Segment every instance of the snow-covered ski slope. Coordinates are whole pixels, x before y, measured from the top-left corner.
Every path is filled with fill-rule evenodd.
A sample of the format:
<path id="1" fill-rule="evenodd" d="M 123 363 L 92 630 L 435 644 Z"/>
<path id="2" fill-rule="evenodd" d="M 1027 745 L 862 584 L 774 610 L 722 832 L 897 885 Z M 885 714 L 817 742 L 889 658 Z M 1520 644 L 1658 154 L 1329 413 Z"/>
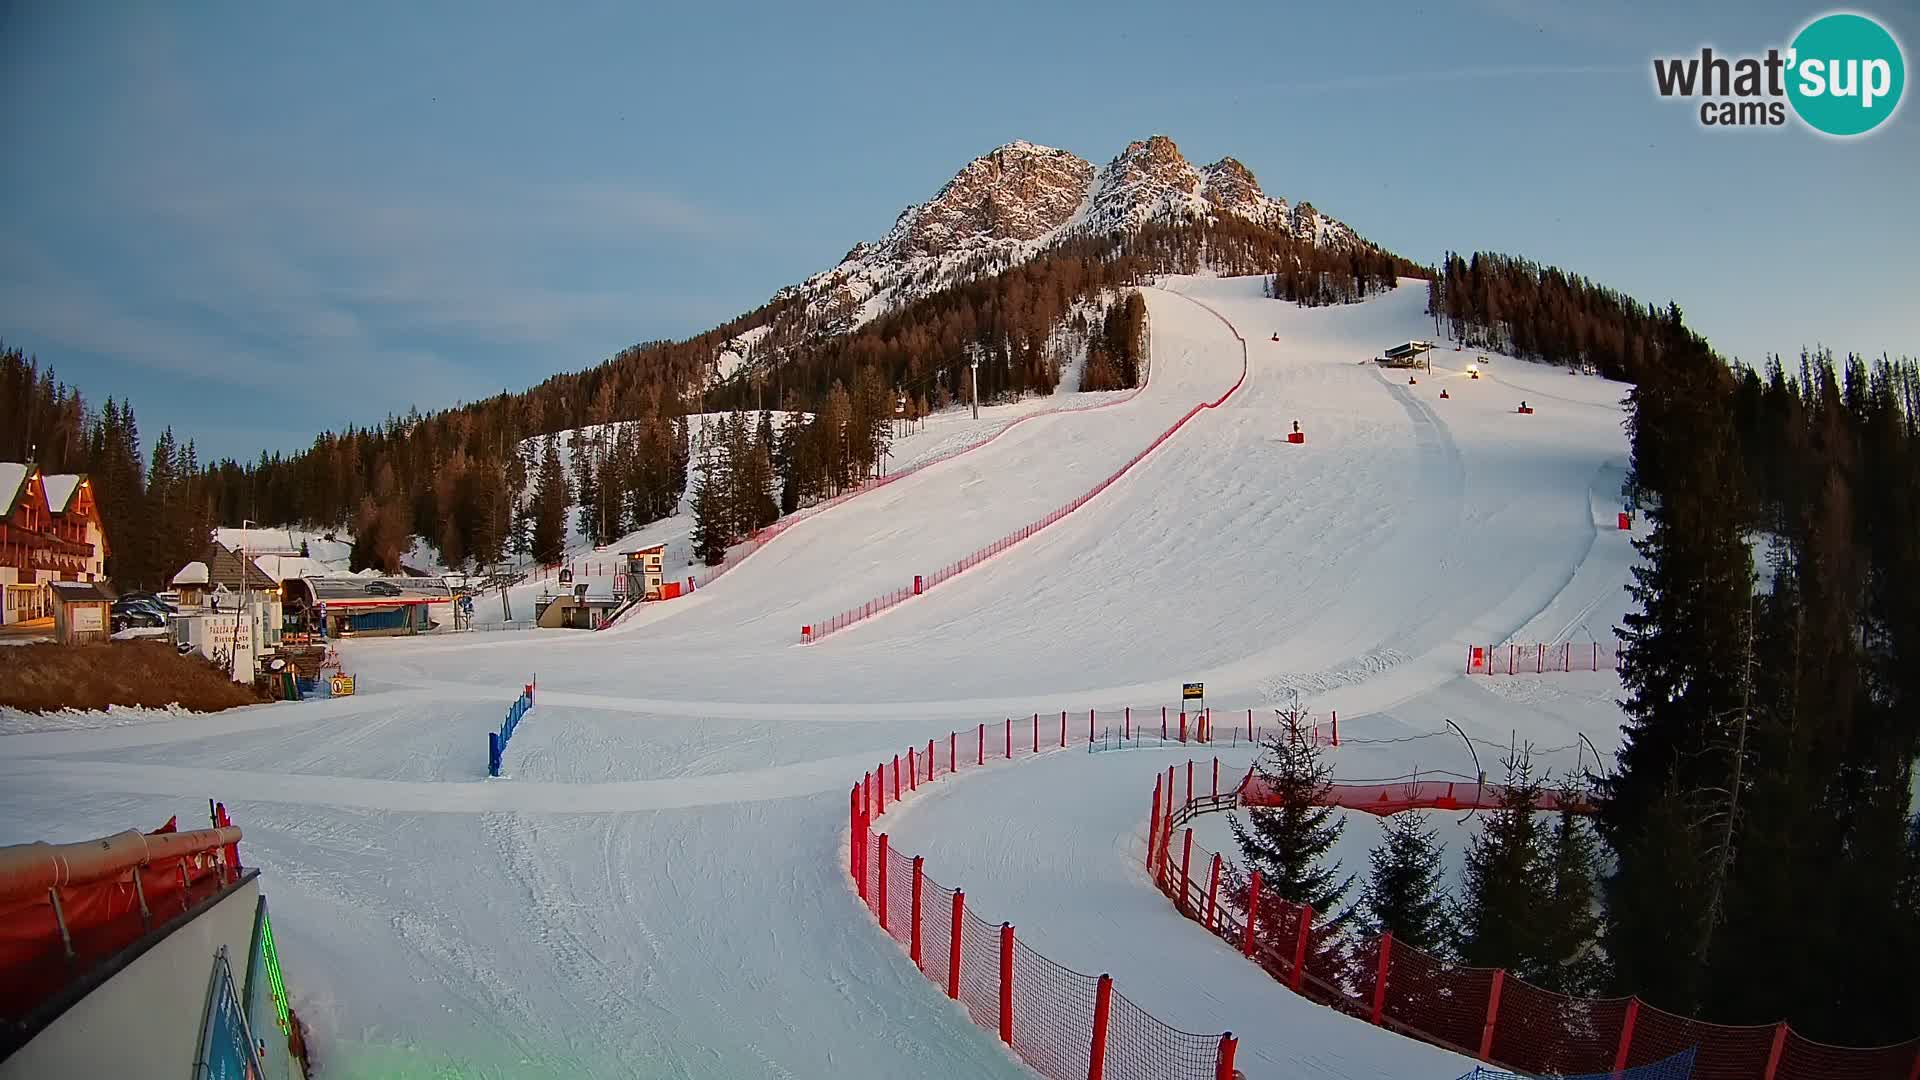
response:
<path id="1" fill-rule="evenodd" d="M 1018 1076 L 1022 1071 L 918 975 L 852 898 L 840 861 L 848 783 L 912 742 L 1019 711 L 1175 704 L 1181 680 L 1205 680 L 1210 705 L 1264 714 L 1292 699 L 1341 714 L 1343 778 L 1473 767 L 1458 739 L 1362 744 L 1460 726 L 1492 742 L 1612 745 L 1618 685 L 1610 673 L 1468 680 L 1460 674 L 1469 644 L 1606 638 L 1622 610 L 1630 546 L 1612 522 L 1626 450 L 1618 384 L 1497 358 L 1485 379 L 1463 374 L 1473 354 L 1444 353 L 1414 387 L 1364 361 L 1391 343 L 1431 334 L 1419 283 L 1358 306 L 1308 310 L 1260 297 L 1258 280 L 1179 278 L 1149 292 L 1154 371 L 1147 391 L 1106 409 L 1032 418 L 986 445 L 800 523 L 709 587 L 601 633 L 521 632 L 346 644 L 358 697 L 95 729 L 0 736 L 0 842 L 97 836 L 223 798 L 247 833 L 242 853 L 263 868 L 295 997 L 334 1076 Z M 1173 916 L 1130 868 L 1154 769 L 1185 755 L 1131 751 L 955 778 L 949 796 L 903 818 L 934 873 L 1065 964 L 1114 971 L 1124 992 L 1171 1025 L 1260 1039 L 1250 1077 L 1457 1077 L 1459 1058 L 1313 1012 Z M 1083 494 L 1199 401 L 1215 399 L 1241 376 L 1241 349 L 1223 318 L 1249 341 L 1245 383 L 1072 516 L 932 591 L 816 646 L 796 645 L 801 624 L 900 585 Z M 485 733 L 536 671 L 541 692 L 507 754 L 505 779 L 485 781 Z M 1166 981 L 1124 976 L 1146 961 L 1187 965 Z M 1307 442 L 1284 442 L 1296 418 Z"/>

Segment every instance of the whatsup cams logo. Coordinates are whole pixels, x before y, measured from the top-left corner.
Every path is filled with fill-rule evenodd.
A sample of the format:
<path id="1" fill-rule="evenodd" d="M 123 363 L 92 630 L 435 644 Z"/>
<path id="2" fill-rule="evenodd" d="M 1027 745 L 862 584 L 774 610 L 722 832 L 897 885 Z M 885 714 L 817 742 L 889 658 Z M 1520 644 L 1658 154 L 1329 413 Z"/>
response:
<path id="1" fill-rule="evenodd" d="M 1762 56 L 1724 56 L 1705 46 L 1697 55 L 1653 59 L 1654 85 L 1660 97 L 1698 101 L 1699 123 L 1710 128 L 1782 127 L 1793 116 L 1823 135 L 1843 138 L 1864 135 L 1884 125 L 1895 113 L 1904 90 L 1904 56 L 1898 41 L 1879 21 L 1859 13 L 1841 12 L 1820 16 L 1803 26 L 1785 48 L 1771 48 Z"/>

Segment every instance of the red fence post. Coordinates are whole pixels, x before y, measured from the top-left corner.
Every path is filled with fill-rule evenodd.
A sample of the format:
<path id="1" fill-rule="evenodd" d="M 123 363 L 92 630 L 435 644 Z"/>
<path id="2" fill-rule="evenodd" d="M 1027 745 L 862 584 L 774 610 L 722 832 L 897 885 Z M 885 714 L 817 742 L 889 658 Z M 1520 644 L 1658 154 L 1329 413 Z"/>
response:
<path id="1" fill-rule="evenodd" d="M 1763 1077 L 1763 1080 L 1776 1080 L 1778 1068 L 1783 1052 L 1788 1030 L 1788 1024 L 1782 1020 L 1776 1027 Z"/>
<path id="2" fill-rule="evenodd" d="M 1179 740 L 1183 745 L 1188 741 L 1187 724 L 1187 714 L 1183 706 L 1180 712 L 1179 717 Z"/>
<path id="3" fill-rule="evenodd" d="M 1156 772 L 1156 784 L 1153 795 L 1147 842 L 1146 868 L 1151 875 L 1153 869 L 1154 861 L 1155 840 L 1159 827 L 1161 800 L 1161 781 L 1159 776 Z"/>
<path id="4" fill-rule="evenodd" d="M 1261 878 L 1260 871 L 1254 870 L 1251 878 L 1247 909 L 1247 917 L 1243 935 L 1242 951 L 1247 958 L 1252 959 L 1255 939 L 1255 926 L 1257 921 Z"/>
<path id="5" fill-rule="evenodd" d="M 860 784 L 854 784 L 850 796 L 850 875 L 855 879 L 860 896 L 864 901 L 866 892 L 865 880 L 861 864 L 861 815 L 862 793 Z"/>
<path id="6" fill-rule="evenodd" d="M 1112 981 L 1110 975 L 1102 974 L 1098 978 L 1088 1074 L 1088 1080 L 1103 1080 L 1111 1003 Z"/>
<path id="7" fill-rule="evenodd" d="M 916 759 L 916 748 L 910 747 L 908 753 L 909 790 L 917 790 L 918 776 L 918 769 Z"/>
<path id="8" fill-rule="evenodd" d="M 1632 1038 L 1640 1006 L 1640 1000 L 1636 996 L 1630 999 L 1620 1036 L 1612 1073 L 1614 1080 L 1619 1080 L 1626 1067 L 1632 1042 Z"/>
<path id="9" fill-rule="evenodd" d="M 1206 928 L 1212 931 L 1216 929 L 1217 900 L 1221 869 L 1221 856 L 1216 852 L 1212 857 L 1204 916 Z"/>
<path id="10" fill-rule="evenodd" d="M 1060 740 L 1059 744 L 1063 749 L 1066 745 L 1067 735 L 1067 724 L 1068 714 L 1064 709 L 1061 714 L 1060 733 Z"/>
<path id="11" fill-rule="evenodd" d="M 1014 950 L 1014 929 L 1010 924 L 1002 923 L 1000 936 L 999 1034 L 1004 1044 L 1011 1045 L 1012 1040 Z"/>
<path id="12" fill-rule="evenodd" d="M 901 795 L 900 766 L 900 759 L 897 753 L 893 759 L 893 797 L 896 802 L 900 801 Z"/>
<path id="13" fill-rule="evenodd" d="M 1219 1047 L 1216 1080 L 1234 1080 L 1235 1074 L 1234 1064 L 1237 1048 L 1237 1040 L 1230 1031 L 1222 1035 Z"/>
<path id="14" fill-rule="evenodd" d="M 949 774 L 952 775 L 957 769 L 957 757 L 956 753 L 957 743 L 957 733 L 950 731 L 949 752 Z"/>
<path id="15" fill-rule="evenodd" d="M 1337 710 L 1331 711 L 1332 744 L 1335 748 L 1339 746 L 1339 742 L 1337 718 Z"/>
<path id="16" fill-rule="evenodd" d="M 885 780 L 885 764 L 883 760 L 876 768 L 875 773 L 876 782 L 875 786 L 878 798 L 878 816 L 884 816 L 886 805 Z"/>
<path id="17" fill-rule="evenodd" d="M 1033 752 L 1037 753 L 1039 748 L 1038 731 L 1038 716 L 1036 711 L 1032 718 L 1032 730 L 1031 735 Z"/>
<path id="18" fill-rule="evenodd" d="M 1180 887 L 1177 909 L 1184 913 L 1188 912 L 1188 899 L 1190 884 L 1190 864 L 1193 845 L 1193 830 L 1189 827 L 1185 831 Z"/>
<path id="19" fill-rule="evenodd" d="M 1010 717 L 1005 720 L 1005 730 L 1004 734 L 1005 744 L 1005 758 L 1011 759 L 1011 722 Z"/>
<path id="20" fill-rule="evenodd" d="M 1491 987 L 1481 1040 L 1477 1056 L 1483 1060 L 1488 1060 L 1491 1054 L 1500 1001 L 1503 989 L 1505 969 L 1497 969 Z"/>
<path id="21" fill-rule="evenodd" d="M 1193 774 L 1194 764 L 1193 759 L 1188 760 L 1186 774 L 1186 799 L 1182 806 L 1183 811 L 1191 806 L 1193 799 Z"/>
<path id="22" fill-rule="evenodd" d="M 1095 710 L 1090 708 L 1089 711 L 1089 730 L 1088 739 L 1090 745 L 1093 742 L 1095 733 Z"/>
<path id="23" fill-rule="evenodd" d="M 1390 962 L 1392 939 L 1392 935 L 1389 930 L 1380 936 L 1379 955 L 1372 1007 L 1372 1022 L 1377 1026 L 1382 1025 Z"/>
<path id="24" fill-rule="evenodd" d="M 1168 723 L 1167 710 L 1165 706 L 1162 707 L 1162 733 L 1161 738 L 1163 742 L 1167 740 L 1168 736 Z"/>
<path id="25" fill-rule="evenodd" d="M 924 971 L 922 943 L 922 900 L 924 869 L 924 860 L 922 856 L 915 855 L 912 864 L 910 957 L 917 968 Z"/>
<path id="26" fill-rule="evenodd" d="M 1312 923 L 1315 912 L 1311 905 L 1302 905 L 1300 911 L 1300 928 L 1297 934 L 1292 970 L 1289 982 L 1290 989 L 1297 993 L 1303 990 L 1307 950 L 1310 944 Z"/>
<path id="27" fill-rule="evenodd" d="M 889 910 L 888 869 L 889 838 L 887 833 L 881 833 L 878 838 L 878 918 L 883 931 L 889 931 Z"/>
<path id="28" fill-rule="evenodd" d="M 956 889 L 953 894 L 951 918 L 951 930 L 949 947 L 948 992 L 950 999 L 957 999 L 959 990 L 962 958 L 962 933 L 964 922 L 964 890 Z"/>

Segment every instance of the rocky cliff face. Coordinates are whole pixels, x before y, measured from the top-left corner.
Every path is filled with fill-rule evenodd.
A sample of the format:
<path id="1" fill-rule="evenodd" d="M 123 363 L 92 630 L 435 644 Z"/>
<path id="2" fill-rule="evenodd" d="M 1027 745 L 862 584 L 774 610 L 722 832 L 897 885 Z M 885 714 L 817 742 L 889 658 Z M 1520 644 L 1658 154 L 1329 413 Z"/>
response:
<path id="1" fill-rule="evenodd" d="M 884 238 L 856 246 L 839 265 L 781 293 L 781 298 L 804 297 L 808 315 L 832 329 L 850 329 L 920 296 L 1015 264 L 1074 236 L 1126 234 L 1154 221 L 1210 221 L 1233 216 L 1335 249 L 1364 243 L 1349 228 L 1302 203 L 1294 206 L 1264 193 L 1250 170 L 1232 157 L 1198 169 L 1185 159 L 1171 139 L 1158 135 L 1132 144 L 1099 169 L 1069 152 L 1021 141 L 1011 142 L 969 163 L 928 202 L 906 208 Z"/>

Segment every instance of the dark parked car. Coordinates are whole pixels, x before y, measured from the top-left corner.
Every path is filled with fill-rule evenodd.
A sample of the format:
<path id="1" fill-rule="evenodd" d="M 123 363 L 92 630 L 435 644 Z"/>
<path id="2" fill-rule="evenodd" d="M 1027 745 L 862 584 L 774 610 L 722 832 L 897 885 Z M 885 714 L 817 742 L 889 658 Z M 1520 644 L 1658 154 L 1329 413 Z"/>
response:
<path id="1" fill-rule="evenodd" d="M 115 633 L 131 628 L 165 628 L 169 623 L 168 615 L 165 611 L 141 602 L 123 597 L 111 605 L 111 630 Z"/>

